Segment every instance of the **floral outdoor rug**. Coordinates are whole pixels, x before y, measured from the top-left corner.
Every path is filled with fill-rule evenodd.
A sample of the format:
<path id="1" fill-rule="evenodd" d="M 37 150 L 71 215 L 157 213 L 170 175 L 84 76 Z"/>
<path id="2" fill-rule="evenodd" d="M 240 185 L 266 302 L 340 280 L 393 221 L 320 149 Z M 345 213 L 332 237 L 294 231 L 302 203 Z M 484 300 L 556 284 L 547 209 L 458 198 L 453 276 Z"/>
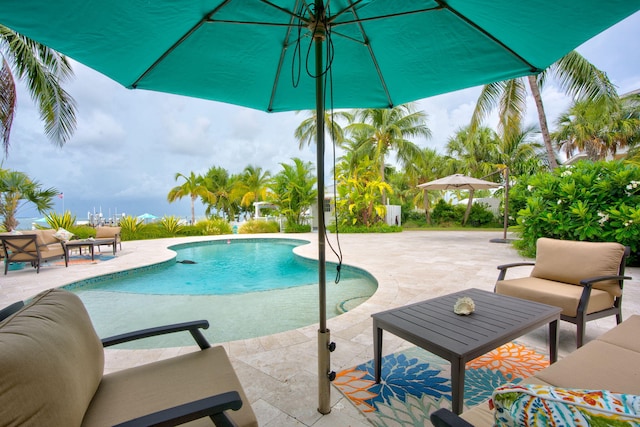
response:
<path id="1" fill-rule="evenodd" d="M 68 265 L 91 264 L 95 264 L 113 259 L 114 257 L 112 254 L 96 253 L 95 252 L 93 261 L 90 254 L 74 255 L 69 258 Z M 64 260 L 53 263 L 53 265 L 60 266 L 64 266 L 65 264 Z"/>
<path id="2" fill-rule="evenodd" d="M 431 426 L 428 415 L 442 407 L 451 409 L 451 396 L 450 363 L 443 359 L 417 347 L 382 357 L 382 372 L 380 385 L 374 383 L 373 360 L 338 373 L 333 384 L 377 427 L 403 426 Z M 480 404 L 489 398 L 495 388 L 506 383 L 517 383 L 549 365 L 547 356 L 521 344 L 510 342 L 466 364 L 464 409 Z"/>

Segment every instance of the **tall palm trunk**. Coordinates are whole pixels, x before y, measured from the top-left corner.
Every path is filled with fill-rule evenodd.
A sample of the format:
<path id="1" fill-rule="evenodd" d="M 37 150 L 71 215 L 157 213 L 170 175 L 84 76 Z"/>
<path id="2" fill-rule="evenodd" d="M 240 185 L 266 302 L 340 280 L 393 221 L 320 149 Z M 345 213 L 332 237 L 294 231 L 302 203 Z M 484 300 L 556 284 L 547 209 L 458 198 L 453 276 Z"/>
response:
<path id="1" fill-rule="evenodd" d="M 543 104 L 537 80 L 535 75 L 529 75 L 528 79 L 531 91 L 534 98 L 537 109 L 541 132 L 547 154 L 550 169 L 556 169 L 558 166 L 556 159 L 555 152 L 552 145 Z"/>
<path id="2" fill-rule="evenodd" d="M 195 225 L 195 202 L 197 198 L 197 196 L 193 195 L 191 197 L 191 209 L 192 225 Z"/>
<path id="3" fill-rule="evenodd" d="M 382 156 L 383 159 L 380 168 L 380 172 L 381 182 L 385 183 L 385 171 L 384 156 Z M 381 193 L 382 205 L 385 206 L 387 205 L 387 201 L 386 190 L 382 189 Z"/>

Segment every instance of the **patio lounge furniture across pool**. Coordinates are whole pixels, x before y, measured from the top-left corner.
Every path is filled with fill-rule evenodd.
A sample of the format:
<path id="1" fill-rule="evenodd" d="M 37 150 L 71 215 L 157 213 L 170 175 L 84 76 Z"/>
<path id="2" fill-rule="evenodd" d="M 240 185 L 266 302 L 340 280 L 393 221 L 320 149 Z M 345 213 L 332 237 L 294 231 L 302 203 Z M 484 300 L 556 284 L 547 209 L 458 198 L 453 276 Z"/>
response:
<path id="1" fill-rule="evenodd" d="M 5 268 L 4 273 L 6 275 L 9 268 L 9 264 L 13 262 L 29 263 L 36 268 L 36 272 L 39 273 L 39 269 L 42 262 L 53 259 L 64 259 L 66 264 L 68 263 L 67 252 L 60 241 L 53 237 L 55 230 L 34 230 L 20 234 L 3 233 L 0 237 L 2 244 L 4 255 Z"/>

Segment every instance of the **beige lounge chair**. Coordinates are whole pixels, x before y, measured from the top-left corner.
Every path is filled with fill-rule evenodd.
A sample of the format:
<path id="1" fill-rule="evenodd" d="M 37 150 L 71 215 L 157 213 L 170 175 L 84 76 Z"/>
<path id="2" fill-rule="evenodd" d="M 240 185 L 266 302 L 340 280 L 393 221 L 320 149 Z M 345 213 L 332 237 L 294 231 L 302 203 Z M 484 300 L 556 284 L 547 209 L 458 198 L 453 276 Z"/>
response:
<path id="1" fill-rule="evenodd" d="M 96 229 L 96 239 L 110 239 L 110 242 L 99 245 L 100 246 L 104 245 L 113 247 L 113 252 L 115 253 L 117 244 L 122 251 L 121 240 L 121 227 L 117 226 L 102 226 L 97 228 Z"/>
<path id="2" fill-rule="evenodd" d="M 577 325 L 577 347 L 581 347 L 584 342 L 586 322 L 608 316 L 615 315 L 618 324 L 622 322 L 621 306 L 623 293 L 623 280 L 632 278 L 624 276 L 625 262 L 630 253 L 630 248 L 614 242 L 593 242 L 560 240 L 540 237 L 537 242 L 536 263 L 530 262 L 515 263 L 498 266 L 500 271 L 494 292 L 556 306 L 562 308 L 561 319 Z M 526 265 L 535 266 L 528 277 L 504 279 L 509 268 Z"/>
<path id="3" fill-rule="evenodd" d="M 0 424 L 36 426 L 122 426 L 177 425 L 189 422 L 188 426 L 247 427 L 258 427 L 257 420 L 245 393 L 223 346 L 210 346 L 201 331 L 209 326 L 207 321 L 195 321 L 152 328 L 102 339 L 95 332 L 89 315 L 78 295 L 59 289 L 52 289 L 36 296 L 24 305 L 18 303 L 0 311 L 0 382 L 2 389 L 0 396 Z M 104 347 L 139 339 L 173 332 L 178 333 L 191 333 L 199 348 L 157 361 L 110 373 L 104 374 Z"/>
<path id="4" fill-rule="evenodd" d="M 29 263 L 35 268 L 38 274 L 41 262 L 54 259 L 64 259 L 66 267 L 68 264 L 67 252 L 62 243 L 53 236 L 56 230 L 34 230 L 19 234 L 5 233 L 0 235 L 3 249 L 5 266 L 5 276 L 7 273 L 10 263 L 14 262 Z"/>

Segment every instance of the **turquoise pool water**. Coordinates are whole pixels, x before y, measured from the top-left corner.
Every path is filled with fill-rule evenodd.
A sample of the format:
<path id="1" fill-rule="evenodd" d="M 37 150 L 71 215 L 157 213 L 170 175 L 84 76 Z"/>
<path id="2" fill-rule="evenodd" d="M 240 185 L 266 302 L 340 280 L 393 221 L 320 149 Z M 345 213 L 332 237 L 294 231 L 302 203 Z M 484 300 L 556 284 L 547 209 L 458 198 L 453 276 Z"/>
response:
<path id="1" fill-rule="evenodd" d="M 318 283 L 317 262 L 297 257 L 293 252 L 294 247 L 308 242 L 300 240 L 280 239 L 232 239 L 193 243 L 171 247 L 177 252 L 176 261 L 190 260 L 196 264 L 173 262 L 104 280 L 91 279 L 67 287 L 79 295 L 85 304 L 99 335 L 104 337 L 142 328 L 197 319 L 208 319 L 211 326 L 204 333 L 212 343 L 250 338 L 277 333 L 317 323 L 318 319 Z M 353 308 L 371 296 L 377 288 L 377 282 L 363 270 L 342 266 L 340 284 L 334 284 L 335 265 L 327 265 L 327 317 L 331 318 Z M 188 332 L 152 338 L 129 344 L 122 344 L 120 348 L 148 348 L 192 345 L 193 341 Z"/>

